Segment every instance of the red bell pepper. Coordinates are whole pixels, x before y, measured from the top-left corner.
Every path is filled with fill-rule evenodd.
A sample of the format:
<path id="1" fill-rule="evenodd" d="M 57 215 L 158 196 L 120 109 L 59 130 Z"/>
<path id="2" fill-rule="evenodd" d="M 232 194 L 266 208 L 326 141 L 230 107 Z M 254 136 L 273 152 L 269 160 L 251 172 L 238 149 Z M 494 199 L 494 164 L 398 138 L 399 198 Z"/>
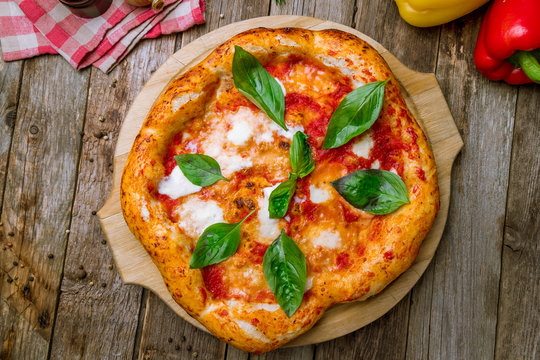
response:
<path id="1" fill-rule="evenodd" d="M 494 0 L 487 11 L 480 29 L 474 54 L 474 60 L 477 68 L 487 78 L 493 80 L 503 80 L 510 84 L 523 84 L 533 82 L 540 83 L 540 0 Z"/>

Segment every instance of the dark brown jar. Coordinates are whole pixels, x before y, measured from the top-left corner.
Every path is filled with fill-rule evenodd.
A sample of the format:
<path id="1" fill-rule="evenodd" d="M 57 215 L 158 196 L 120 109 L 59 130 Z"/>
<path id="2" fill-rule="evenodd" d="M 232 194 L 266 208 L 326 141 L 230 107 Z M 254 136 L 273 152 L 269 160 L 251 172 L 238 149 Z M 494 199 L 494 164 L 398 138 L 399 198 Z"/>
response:
<path id="1" fill-rule="evenodd" d="M 64 5 L 74 14 L 80 17 L 87 18 L 92 18 L 97 17 L 105 13 L 110 6 L 113 0 L 59 0 Z"/>

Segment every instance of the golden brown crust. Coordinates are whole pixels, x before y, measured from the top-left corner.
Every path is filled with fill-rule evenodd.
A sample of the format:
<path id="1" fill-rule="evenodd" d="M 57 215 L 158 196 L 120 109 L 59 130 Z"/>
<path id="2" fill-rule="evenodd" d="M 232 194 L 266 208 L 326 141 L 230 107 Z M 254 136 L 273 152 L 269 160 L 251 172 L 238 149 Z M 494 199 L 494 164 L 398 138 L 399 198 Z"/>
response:
<path id="1" fill-rule="evenodd" d="M 405 105 L 398 84 L 382 57 L 367 43 L 351 34 L 335 30 L 315 31 L 288 29 L 255 29 L 239 34 L 220 46 L 200 63 L 172 82 L 154 105 L 135 141 L 124 170 L 121 187 L 121 203 L 125 219 L 130 229 L 152 257 L 175 301 L 219 338 L 243 350 L 254 352 L 264 352 L 277 348 L 311 328 L 329 306 L 339 302 L 361 300 L 378 293 L 412 264 L 423 240 L 431 227 L 439 207 L 439 198 L 435 163 L 424 134 Z M 279 54 L 285 53 L 303 56 L 346 59 L 341 65 L 353 71 L 355 80 L 365 83 L 390 78 L 379 122 L 397 129 L 397 134 L 411 150 L 404 151 L 404 167 L 401 175 L 408 189 L 411 203 L 390 214 L 372 219 L 367 231 L 377 228 L 376 239 L 371 239 L 370 246 L 362 251 L 362 255 L 350 255 L 362 259 L 362 264 L 352 266 L 346 273 L 323 271 L 321 277 L 326 281 L 315 284 L 297 312 L 290 319 L 281 311 L 269 311 L 260 308 L 252 309 L 243 301 L 210 301 L 201 291 L 205 286 L 200 269 L 189 269 L 192 242 L 169 217 L 162 203 L 155 198 L 153 191 L 165 174 L 163 159 L 174 136 L 187 124 L 207 111 L 225 74 L 230 74 L 234 45 L 239 45 L 253 54 L 263 63 Z"/>

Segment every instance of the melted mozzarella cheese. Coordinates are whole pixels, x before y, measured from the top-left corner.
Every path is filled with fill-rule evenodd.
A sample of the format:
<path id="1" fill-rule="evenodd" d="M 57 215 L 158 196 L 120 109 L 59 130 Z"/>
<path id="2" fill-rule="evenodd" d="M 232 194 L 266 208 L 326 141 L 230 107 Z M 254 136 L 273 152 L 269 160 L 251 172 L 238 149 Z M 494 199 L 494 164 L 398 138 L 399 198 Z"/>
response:
<path id="1" fill-rule="evenodd" d="M 191 101 L 197 98 L 201 94 L 197 93 L 188 93 L 177 97 L 173 99 L 171 103 L 172 107 L 172 112 L 174 113 L 181 107 Z"/>
<path id="2" fill-rule="evenodd" d="M 226 144 L 222 131 L 224 128 L 222 123 L 221 126 L 217 128 L 204 139 L 201 143 L 201 150 L 203 154 L 210 156 L 215 159 L 218 163 L 224 176 L 228 177 L 233 173 L 242 169 L 251 167 L 253 164 L 251 158 L 242 158 L 237 151 L 235 146 L 231 146 L 226 149 L 224 148 Z"/>
<path id="3" fill-rule="evenodd" d="M 292 140 L 293 136 L 297 133 L 296 132 L 300 131 L 304 132 L 304 128 L 302 125 L 292 126 L 287 126 L 288 130 L 286 131 L 274 123 L 277 128 L 277 134 L 281 136 L 283 136 L 290 140 Z"/>
<path id="4" fill-rule="evenodd" d="M 230 113 L 225 116 L 225 121 L 231 125 L 231 129 L 227 133 L 227 138 L 229 142 L 237 146 L 244 145 L 253 135 L 254 127 L 257 123 L 252 120 L 256 115 L 250 109 L 245 107 L 240 107 L 236 113 Z M 221 137 L 220 131 L 216 131 Z"/>
<path id="5" fill-rule="evenodd" d="M 318 204 L 321 203 L 328 201 L 331 197 L 331 196 L 330 192 L 325 189 L 319 188 L 313 185 L 309 185 L 310 194 L 310 198 L 311 202 Z"/>
<path id="6" fill-rule="evenodd" d="M 210 156 L 216 160 L 220 166 L 223 174 L 227 177 L 231 175 L 235 172 L 253 166 L 254 161 L 251 157 L 239 154 L 238 146 L 244 145 L 252 138 L 257 144 L 274 142 L 274 135 L 283 136 L 290 140 L 297 131 L 304 131 L 303 126 L 289 126 L 287 132 L 283 129 L 262 112 L 255 112 L 249 108 L 245 107 L 241 107 L 237 112 L 225 115 L 225 121 L 217 124 L 202 140 L 199 147 L 201 152 L 206 155 Z M 226 129 L 226 123 L 232 126 L 228 132 Z M 226 136 L 222 135 L 226 132 Z"/>
<path id="7" fill-rule="evenodd" d="M 177 165 L 173 170 L 169 176 L 163 178 L 160 182 L 158 186 L 158 192 L 163 195 L 166 195 L 173 199 L 176 199 L 182 196 L 184 196 L 200 191 L 202 188 L 199 186 L 192 184 L 184 175 Z"/>
<path id="8" fill-rule="evenodd" d="M 270 339 L 269 339 L 259 330 L 254 326 L 248 322 L 243 320 L 233 320 L 244 332 L 247 336 L 258 340 L 262 342 L 270 342 Z"/>
<path id="9" fill-rule="evenodd" d="M 296 42 L 292 40 L 286 38 L 278 37 L 278 41 L 279 41 L 281 45 L 289 46 L 294 47 L 299 47 L 300 45 Z"/>
<path id="10" fill-rule="evenodd" d="M 280 309 L 280 305 L 276 304 L 256 303 L 251 305 L 252 310 L 262 310 L 272 312 L 276 311 Z"/>
<path id="11" fill-rule="evenodd" d="M 141 212 L 141 216 L 145 222 L 149 221 L 149 218 L 150 214 L 148 209 L 146 205 L 148 204 L 146 202 L 143 198 L 142 201 Z"/>
<path id="12" fill-rule="evenodd" d="M 222 153 L 215 157 L 215 159 L 219 164 L 222 170 L 222 172 L 225 177 L 229 177 L 233 173 L 243 169 L 252 167 L 253 165 L 251 158 L 244 158 L 239 155 L 231 155 L 226 153 Z"/>
<path id="13" fill-rule="evenodd" d="M 369 154 L 374 145 L 374 143 L 370 135 L 366 134 L 363 136 L 353 144 L 352 149 L 353 153 L 358 156 L 367 159 L 369 158 Z"/>
<path id="14" fill-rule="evenodd" d="M 332 249 L 338 248 L 341 244 L 342 239 L 338 233 L 329 230 L 325 230 L 319 234 L 314 236 L 311 243 L 315 246 L 320 246 Z"/>
<path id="15" fill-rule="evenodd" d="M 211 305 L 207 306 L 205 310 L 200 313 L 200 317 L 205 317 L 205 316 L 219 308 L 219 306 L 215 304 L 209 304 Z"/>
<path id="16" fill-rule="evenodd" d="M 305 291 L 307 291 L 311 289 L 312 287 L 313 280 L 313 276 L 311 276 L 306 278 L 305 287 Z"/>
<path id="17" fill-rule="evenodd" d="M 176 212 L 179 216 L 179 221 L 178 223 L 181 228 L 185 230 L 188 235 L 193 237 L 198 238 L 208 226 L 217 223 L 224 223 L 223 215 L 223 211 L 214 200 L 201 200 L 197 198 L 189 198 L 186 202 L 179 206 Z"/>
<path id="18" fill-rule="evenodd" d="M 339 69 L 342 73 L 350 78 L 353 84 L 353 88 L 357 88 L 365 84 L 364 83 L 354 78 L 355 74 L 355 71 L 348 67 L 346 60 L 342 58 L 337 58 L 318 55 L 317 57 L 326 65 L 330 67 L 335 67 Z"/>
<path id="19" fill-rule="evenodd" d="M 267 239 L 273 240 L 278 237 L 280 233 L 279 226 L 279 220 L 270 218 L 268 209 L 269 203 L 269 198 L 271 193 L 279 184 L 274 185 L 276 186 L 268 187 L 263 189 L 264 197 L 259 200 L 260 211 L 258 211 L 259 227 L 259 232 L 261 237 Z"/>
<path id="20" fill-rule="evenodd" d="M 227 139 L 235 145 L 239 146 L 243 145 L 251 138 L 253 134 L 253 130 L 251 125 L 247 119 L 240 119 L 233 123 L 231 130 L 227 134 Z"/>
<path id="21" fill-rule="evenodd" d="M 371 168 L 374 169 L 380 169 L 380 164 L 379 160 L 376 160 L 372 163 Z"/>

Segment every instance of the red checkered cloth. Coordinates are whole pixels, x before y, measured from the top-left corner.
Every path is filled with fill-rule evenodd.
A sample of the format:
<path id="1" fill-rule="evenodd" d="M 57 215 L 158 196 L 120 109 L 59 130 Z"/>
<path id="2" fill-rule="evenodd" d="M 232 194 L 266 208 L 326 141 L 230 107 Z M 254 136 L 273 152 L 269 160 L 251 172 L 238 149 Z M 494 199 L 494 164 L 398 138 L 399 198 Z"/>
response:
<path id="1" fill-rule="evenodd" d="M 101 16 L 90 19 L 81 18 L 72 14 L 70 10 L 56 0 L 0 0 L 0 40 L 4 61 L 11 61 L 43 54 L 61 54 L 74 68 L 79 69 L 93 65 L 105 72 L 109 71 L 125 57 L 138 41 L 144 38 L 152 38 L 165 34 L 182 31 L 196 24 L 204 23 L 204 0 L 166 0 L 164 8 L 160 11 L 155 11 L 148 7 L 137 7 L 129 5 L 123 0 L 114 0 L 108 10 Z"/>

